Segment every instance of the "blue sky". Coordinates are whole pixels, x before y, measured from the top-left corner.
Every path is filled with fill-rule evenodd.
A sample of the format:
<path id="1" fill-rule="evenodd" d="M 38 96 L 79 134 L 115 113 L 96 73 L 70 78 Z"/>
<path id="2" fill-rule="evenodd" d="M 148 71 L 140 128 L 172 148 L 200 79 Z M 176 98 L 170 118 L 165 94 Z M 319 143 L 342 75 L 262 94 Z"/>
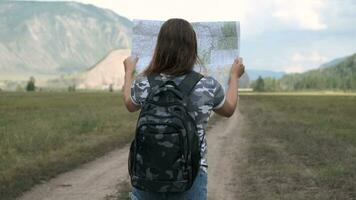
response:
<path id="1" fill-rule="evenodd" d="M 315 68 L 326 62 L 336 58 L 346 56 L 356 52 L 356 0 L 173 0 L 86 0 L 78 0 L 78 2 L 94 4 L 99 7 L 111 9 L 117 13 L 130 19 L 134 18 L 164 20 L 173 17 L 178 17 L 193 21 L 209 21 L 236 20 L 241 22 L 241 55 L 249 68 L 268 70 L 292 72 L 300 72 Z"/>

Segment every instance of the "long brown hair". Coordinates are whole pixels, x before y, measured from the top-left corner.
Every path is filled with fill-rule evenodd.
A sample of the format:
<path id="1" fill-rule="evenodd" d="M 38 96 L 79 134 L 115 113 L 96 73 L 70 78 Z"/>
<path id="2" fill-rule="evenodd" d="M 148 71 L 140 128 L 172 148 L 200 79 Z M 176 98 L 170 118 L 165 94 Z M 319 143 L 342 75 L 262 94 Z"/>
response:
<path id="1" fill-rule="evenodd" d="M 143 73 L 145 75 L 149 75 L 158 73 L 162 73 L 176 76 L 185 74 L 191 71 L 198 60 L 197 44 L 197 40 L 195 32 L 191 24 L 187 21 L 183 19 L 178 19 L 174 18 L 166 21 L 161 27 L 160 32 L 159 32 L 155 49 L 152 59 L 150 63 Z"/>

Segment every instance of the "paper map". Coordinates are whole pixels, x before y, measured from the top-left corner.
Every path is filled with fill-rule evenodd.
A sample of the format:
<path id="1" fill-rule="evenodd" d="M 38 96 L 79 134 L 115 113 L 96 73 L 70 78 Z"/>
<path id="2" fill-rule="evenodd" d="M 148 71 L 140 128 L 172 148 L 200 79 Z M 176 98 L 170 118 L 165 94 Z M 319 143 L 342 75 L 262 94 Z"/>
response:
<path id="1" fill-rule="evenodd" d="M 217 79 L 222 85 L 226 85 L 230 68 L 235 58 L 239 57 L 240 39 L 240 29 L 239 22 L 235 21 L 226 21 L 224 22 L 194 22 L 192 25 L 197 35 L 198 49 L 198 53 L 199 57 L 202 62 L 202 65 L 196 65 L 194 69 L 202 74 L 211 76 Z M 134 20 L 132 50 L 132 55 L 140 57 L 137 66 L 137 72 L 140 73 L 148 65 L 151 60 L 160 28 L 163 22 L 162 21 L 142 20 Z"/>

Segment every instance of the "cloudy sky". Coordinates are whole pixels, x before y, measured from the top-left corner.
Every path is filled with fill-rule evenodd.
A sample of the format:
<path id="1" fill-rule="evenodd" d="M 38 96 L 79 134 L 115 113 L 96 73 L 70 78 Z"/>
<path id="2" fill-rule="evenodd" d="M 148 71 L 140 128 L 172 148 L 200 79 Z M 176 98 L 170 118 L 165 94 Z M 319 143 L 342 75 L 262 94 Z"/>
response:
<path id="1" fill-rule="evenodd" d="M 315 68 L 321 64 L 336 58 L 346 56 L 356 52 L 356 0 L 173 0 L 77 0 L 80 2 L 93 4 L 97 6 L 110 9 L 121 15 L 130 18 L 165 20 L 172 17 L 184 18 L 191 21 L 209 21 L 236 20 L 241 22 L 241 55 L 244 59 L 247 66 L 251 68 L 291 72 L 300 72 Z"/>

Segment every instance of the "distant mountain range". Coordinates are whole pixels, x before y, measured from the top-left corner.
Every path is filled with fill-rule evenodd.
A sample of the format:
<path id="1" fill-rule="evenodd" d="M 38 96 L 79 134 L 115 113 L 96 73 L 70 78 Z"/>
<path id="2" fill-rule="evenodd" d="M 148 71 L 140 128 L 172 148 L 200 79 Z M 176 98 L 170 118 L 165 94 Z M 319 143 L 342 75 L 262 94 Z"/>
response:
<path id="1" fill-rule="evenodd" d="M 355 54 L 342 58 L 334 60 L 326 64 L 322 65 L 319 69 L 311 70 L 301 74 L 291 74 L 283 76 L 280 80 L 280 85 L 282 89 L 289 90 L 356 90 L 356 52 Z"/>
<path id="2" fill-rule="evenodd" d="M 110 87 L 121 88 L 123 81 L 123 69 L 122 60 L 130 54 L 132 29 L 133 23 L 126 18 L 118 15 L 112 11 L 85 4 L 73 2 L 41 2 L 19 1 L 0 1 L 0 78 L 20 75 L 26 79 L 30 76 L 41 77 L 52 77 L 49 81 L 38 81 L 39 85 L 45 87 L 67 87 L 75 84 L 77 88 L 90 89 L 104 89 Z M 247 65 L 247 71 L 241 82 L 241 86 L 249 88 L 249 82 L 256 80 L 258 77 L 279 79 L 279 85 L 285 89 L 309 89 L 313 88 L 328 89 L 356 87 L 355 55 L 337 59 L 322 65 L 319 69 L 300 74 L 288 74 L 281 72 L 251 69 Z M 11 91 L 24 86 L 26 81 L 7 80 L 0 83 L 0 88 L 11 88 Z"/>
<path id="3" fill-rule="evenodd" d="M 131 45 L 131 34 L 132 22 L 126 18 L 120 16 L 110 10 L 98 8 L 94 6 L 72 2 L 40 2 L 18 1 L 6 1 L 0 3 L 0 75 L 34 75 L 38 74 L 45 75 L 60 75 L 85 70 L 92 66 L 105 57 L 113 50 L 118 49 L 128 49 Z"/>
<path id="4" fill-rule="evenodd" d="M 320 68 L 325 68 L 332 67 L 342 62 L 346 59 L 347 59 L 348 56 L 345 57 L 337 58 L 321 65 Z"/>
<path id="5" fill-rule="evenodd" d="M 267 78 L 268 77 L 278 79 L 284 76 L 287 73 L 283 72 L 273 71 L 265 70 L 249 69 L 247 67 L 247 73 L 249 77 L 250 81 L 254 81 L 255 80 L 260 76 L 263 78 Z"/>

